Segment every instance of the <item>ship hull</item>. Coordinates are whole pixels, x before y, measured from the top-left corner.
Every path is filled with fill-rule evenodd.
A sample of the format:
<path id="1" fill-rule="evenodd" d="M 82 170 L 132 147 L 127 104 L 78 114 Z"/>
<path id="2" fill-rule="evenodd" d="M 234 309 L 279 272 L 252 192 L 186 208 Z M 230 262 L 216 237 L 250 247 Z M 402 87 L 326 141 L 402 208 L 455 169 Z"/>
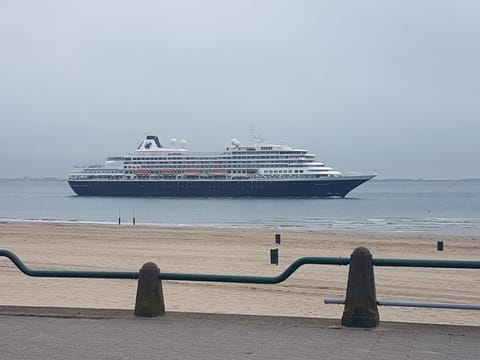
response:
<path id="1" fill-rule="evenodd" d="M 69 184 L 74 192 L 78 195 L 83 196 L 165 197 L 263 197 L 267 198 L 282 197 L 344 197 L 353 189 L 372 178 L 373 176 L 347 176 L 328 179 L 266 180 L 175 180 L 68 180 Z"/>

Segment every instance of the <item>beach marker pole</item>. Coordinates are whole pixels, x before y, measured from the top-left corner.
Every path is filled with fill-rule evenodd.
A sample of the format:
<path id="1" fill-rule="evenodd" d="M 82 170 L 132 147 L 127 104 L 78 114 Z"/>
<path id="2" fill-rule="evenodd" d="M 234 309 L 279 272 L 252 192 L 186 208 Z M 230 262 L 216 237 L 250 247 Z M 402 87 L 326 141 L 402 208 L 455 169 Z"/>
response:
<path id="1" fill-rule="evenodd" d="M 134 227 L 136 223 L 135 216 L 135 207 L 133 210 L 133 222 L 132 220 L 133 225 Z"/>
<path id="2" fill-rule="evenodd" d="M 275 234 L 275 242 L 276 244 L 280 244 L 281 242 L 281 235 L 279 234 Z"/>
<path id="3" fill-rule="evenodd" d="M 437 251 L 443 251 L 444 247 L 443 246 L 443 241 L 437 241 Z"/>
<path id="4" fill-rule="evenodd" d="M 278 266 L 278 248 L 274 249 L 270 249 L 270 264 L 274 264 Z"/>
<path id="5" fill-rule="evenodd" d="M 342 325 L 352 327 L 365 327 L 367 328 L 379 326 L 379 315 L 377 305 L 376 293 L 374 276 L 372 255 L 367 248 L 361 247 L 357 247 L 351 255 L 349 267 L 349 272 L 344 310 L 342 318 Z"/>
<path id="6" fill-rule="evenodd" d="M 165 308 L 162 284 L 161 280 L 159 278 L 160 270 L 156 264 L 151 262 L 146 262 L 139 272 L 135 309 L 135 315 L 141 317 L 154 317 L 163 316 L 165 313 Z"/>
<path id="7" fill-rule="evenodd" d="M 118 214 L 119 214 L 118 217 L 118 225 L 121 225 L 121 221 L 120 210 L 120 208 Z"/>

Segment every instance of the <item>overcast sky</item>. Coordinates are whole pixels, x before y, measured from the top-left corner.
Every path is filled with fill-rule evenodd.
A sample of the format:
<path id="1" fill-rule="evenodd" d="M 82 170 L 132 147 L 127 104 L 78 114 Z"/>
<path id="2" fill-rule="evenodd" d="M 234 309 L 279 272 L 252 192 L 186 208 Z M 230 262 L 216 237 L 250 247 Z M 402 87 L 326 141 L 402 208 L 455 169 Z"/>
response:
<path id="1" fill-rule="evenodd" d="M 295 148 L 307 148 L 327 164 L 343 171 L 378 172 L 380 178 L 415 178 L 436 179 L 480 177 L 480 1 L 402 0 L 301 1 L 260 0 L 124 1 L 38 1 L 0 0 L 0 177 L 65 177 L 74 165 L 86 165 L 104 160 L 107 156 L 122 155 L 135 150 L 145 135 L 157 135 L 167 145 L 170 138 L 187 139 L 191 151 L 221 151 L 235 137 L 245 144 L 250 143 L 249 125 L 253 124 L 265 139 L 273 143 L 284 142 Z"/>

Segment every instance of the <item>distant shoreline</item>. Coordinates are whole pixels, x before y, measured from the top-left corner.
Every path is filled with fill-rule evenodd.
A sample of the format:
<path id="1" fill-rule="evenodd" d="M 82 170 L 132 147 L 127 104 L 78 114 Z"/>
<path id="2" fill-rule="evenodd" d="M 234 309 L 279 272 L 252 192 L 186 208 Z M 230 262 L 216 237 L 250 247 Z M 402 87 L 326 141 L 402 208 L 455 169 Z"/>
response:
<path id="1" fill-rule="evenodd" d="M 32 181 L 65 181 L 69 180 L 66 178 L 46 177 L 32 177 L 34 178 L 27 177 L 24 177 L 20 178 L 0 178 L 0 182 L 17 181 L 27 181 L 25 182 Z"/>

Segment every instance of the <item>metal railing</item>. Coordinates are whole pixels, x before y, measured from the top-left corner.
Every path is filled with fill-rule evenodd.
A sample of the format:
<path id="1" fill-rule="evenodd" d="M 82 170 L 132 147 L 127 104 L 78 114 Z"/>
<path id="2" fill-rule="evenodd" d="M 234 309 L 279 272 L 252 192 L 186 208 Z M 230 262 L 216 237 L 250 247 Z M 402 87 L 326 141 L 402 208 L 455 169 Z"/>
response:
<path id="1" fill-rule="evenodd" d="M 304 265 L 347 265 L 351 264 L 351 258 L 333 257 L 302 257 L 291 263 L 283 272 L 276 276 L 221 275 L 213 274 L 167 273 L 158 272 L 156 265 L 151 263 L 157 270 L 159 280 L 189 281 L 235 283 L 260 284 L 277 284 L 286 280 L 299 268 Z M 0 249 L 0 256 L 10 259 L 17 268 L 26 275 L 36 277 L 77 278 L 114 279 L 138 279 L 141 283 L 141 270 L 137 272 L 111 271 L 56 270 L 39 270 L 28 268 L 16 254 L 6 249 Z M 461 269 L 480 269 L 480 261 L 452 260 L 408 259 L 371 259 L 371 265 L 378 266 L 405 267 L 450 268 Z M 424 303 L 389 301 L 375 301 L 376 305 L 391 306 L 446 308 L 480 310 L 480 305 L 466 304 Z M 325 303 L 345 304 L 345 299 L 325 299 Z M 139 311 L 138 315 L 136 304 L 135 315 L 142 316 L 157 316 L 161 313 L 154 315 L 142 315 Z M 153 309 L 154 303 L 149 304 L 149 309 Z M 163 292 L 160 299 L 163 304 Z M 368 327 L 373 325 L 363 324 Z"/>
<path id="2" fill-rule="evenodd" d="M 385 259 L 379 258 L 372 261 L 374 266 L 404 267 L 414 267 L 437 268 L 445 268 L 468 269 L 480 269 L 480 261 L 466 260 L 444 260 L 422 259 Z"/>
<path id="3" fill-rule="evenodd" d="M 419 308 L 435 308 L 448 309 L 471 310 L 480 310 L 480 305 L 472 304 L 449 303 L 427 302 L 400 301 L 377 300 L 377 305 L 382 306 L 412 307 Z M 345 305 L 345 299 L 334 299 L 328 298 L 323 300 L 325 304 L 330 304 Z"/>
<path id="4" fill-rule="evenodd" d="M 184 273 L 160 273 L 159 278 L 161 280 L 191 281 L 210 282 L 245 283 L 252 284 L 277 284 L 284 281 L 292 275 L 299 267 L 309 264 L 338 265 L 349 265 L 350 258 L 332 257 L 303 257 L 296 260 L 291 264 L 280 274 L 276 276 L 259 276 L 237 275 L 196 274 Z M 23 263 L 17 255 L 8 250 L 0 249 L 0 257 L 7 257 L 16 265 L 18 269 L 26 275 L 34 277 L 80 278 L 127 279 L 139 279 L 139 272 L 90 271 L 68 270 L 39 270 L 31 269 Z"/>
<path id="5" fill-rule="evenodd" d="M 108 271 L 88 271 L 66 270 L 39 270 L 31 269 L 23 263 L 17 255 L 8 250 L 0 249 L 0 257 L 6 257 L 12 261 L 20 271 L 26 275 L 34 277 L 45 277 L 68 278 L 85 278 L 118 279 L 138 279 L 139 275 L 139 272 L 130 272 Z"/>
<path id="6" fill-rule="evenodd" d="M 171 273 L 160 273 L 159 278 L 163 280 L 236 283 L 261 284 L 277 284 L 282 282 L 289 278 L 297 269 L 304 265 L 349 265 L 351 258 L 333 257 L 301 257 L 290 264 L 283 272 L 276 276 L 223 275 L 211 274 Z M 32 269 L 25 265 L 16 254 L 8 250 L 0 249 L 0 257 L 7 257 L 16 265 L 18 269 L 26 275 L 34 277 L 80 278 L 125 279 L 138 279 L 140 272 L 102 271 L 60 270 L 38 270 Z M 469 269 L 480 269 L 480 261 L 454 260 L 407 259 L 380 259 L 373 259 L 373 266 L 410 267 L 446 268 Z"/>

